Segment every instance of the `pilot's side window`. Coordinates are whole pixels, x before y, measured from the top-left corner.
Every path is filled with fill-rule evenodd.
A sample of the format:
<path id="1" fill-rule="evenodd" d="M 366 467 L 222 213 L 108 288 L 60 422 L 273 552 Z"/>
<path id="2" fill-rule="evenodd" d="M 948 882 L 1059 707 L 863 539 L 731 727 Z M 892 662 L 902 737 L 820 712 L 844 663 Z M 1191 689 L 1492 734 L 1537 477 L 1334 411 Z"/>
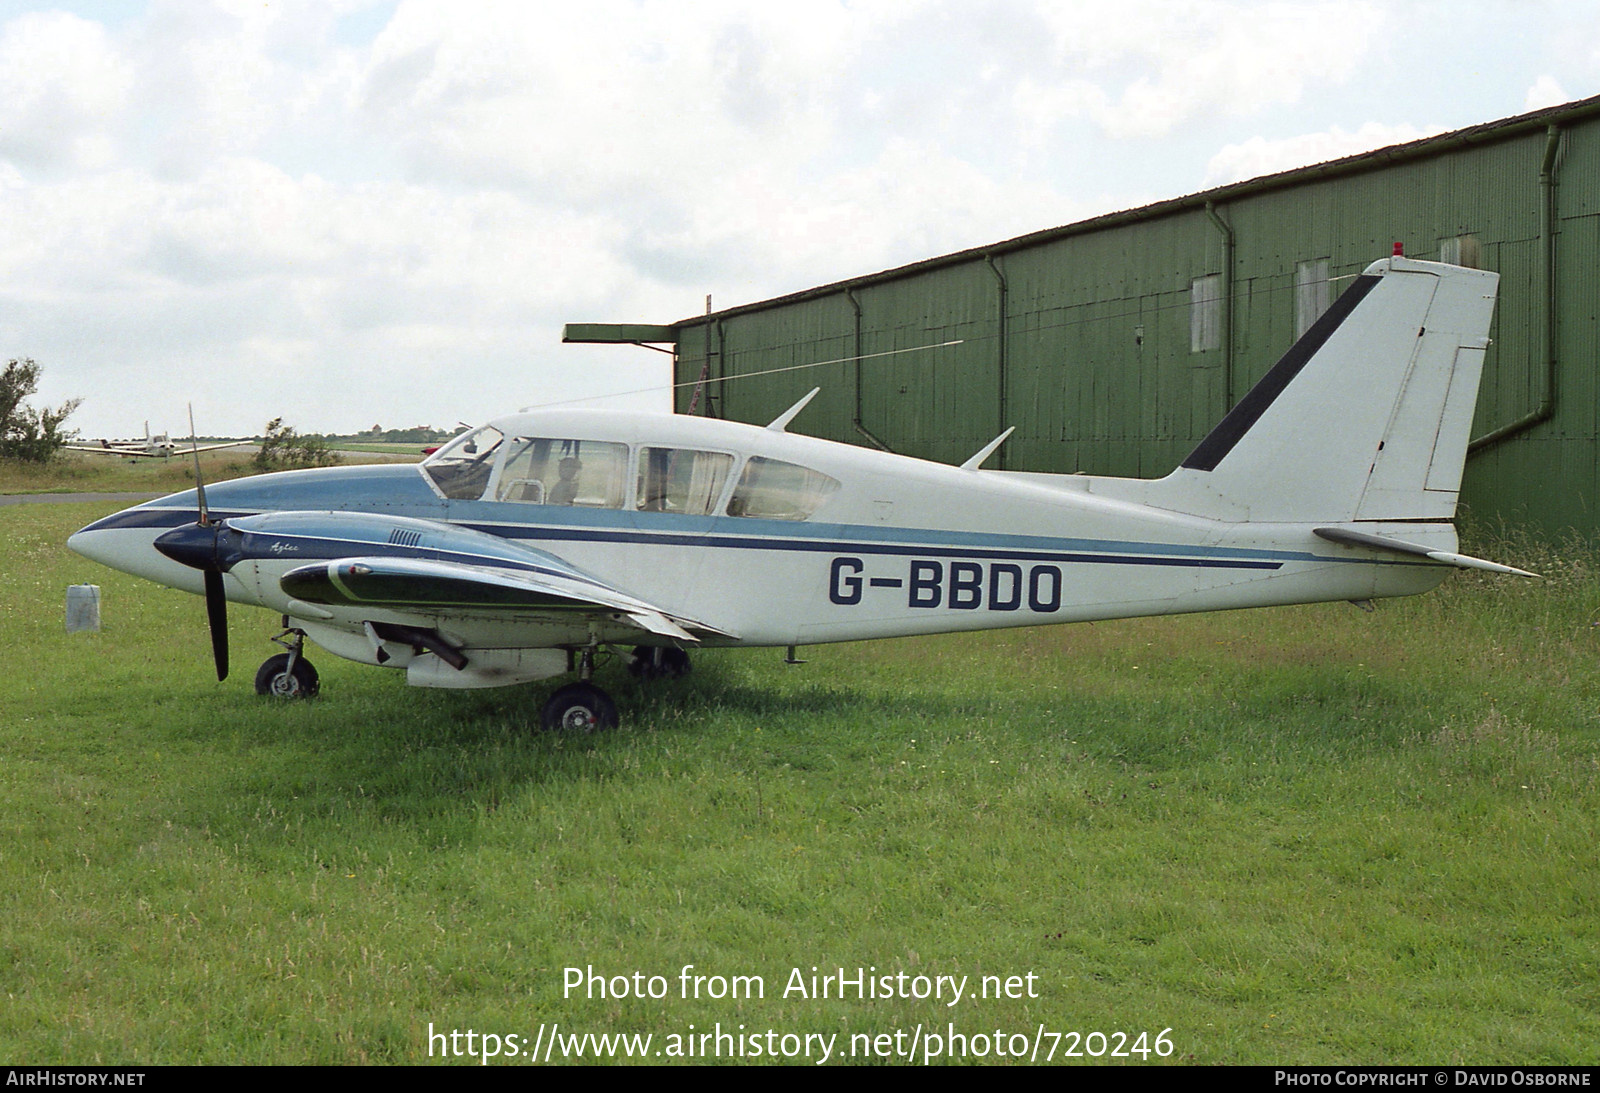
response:
<path id="1" fill-rule="evenodd" d="M 500 501 L 565 506 L 622 508 L 626 499 L 628 450 L 625 444 L 572 439 L 519 437 L 513 439 L 497 486 L 496 499 Z"/>
<path id="2" fill-rule="evenodd" d="M 753 456 L 746 465 L 728 505 L 728 515 L 758 518 L 792 520 L 807 520 L 840 486 L 839 481 L 825 474 L 795 464 Z"/>
<path id="3" fill-rule="evenodd" d="M 642 511 L 705 515 L 710 514 L 721 496 L 734 462 L 732 455 L 705 451 L 653 447 L 642 449 L 637 484 L 636 507 Z"/>
<path id="4" fill-rule="evenodd" d="M 424 460 L 421 466 L 445 497 L 458 500 L 477 500 L 482 496 L 487 486 L 503 436 L 500 431 L 490 426 L 484 426 L 460 436 Z"/>

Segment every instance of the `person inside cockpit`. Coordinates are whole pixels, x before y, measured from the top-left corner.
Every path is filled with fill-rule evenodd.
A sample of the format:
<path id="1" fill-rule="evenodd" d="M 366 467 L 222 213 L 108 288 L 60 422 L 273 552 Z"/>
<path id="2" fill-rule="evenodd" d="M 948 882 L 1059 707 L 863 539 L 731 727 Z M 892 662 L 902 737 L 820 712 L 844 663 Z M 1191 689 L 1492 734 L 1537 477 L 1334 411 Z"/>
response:
<path id="1" fill-rule="evenodd" d="M 571 506 L 574 502 L 578 492 L 578 475 L 582 466 L 581 462 L 575 455 L 560 459 L 558 466 L 558 481 L 551 489 L 547 500 L 547 504 Z"/>

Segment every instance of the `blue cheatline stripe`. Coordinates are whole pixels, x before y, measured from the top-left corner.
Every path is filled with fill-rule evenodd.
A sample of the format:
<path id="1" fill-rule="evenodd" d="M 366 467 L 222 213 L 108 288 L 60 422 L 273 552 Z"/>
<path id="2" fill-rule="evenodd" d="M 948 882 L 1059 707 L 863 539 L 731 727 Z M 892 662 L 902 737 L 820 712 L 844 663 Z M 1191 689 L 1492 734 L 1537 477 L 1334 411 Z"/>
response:
<path id="1" fill-rule="evenodd" d="M 1285 559 L 1181 556 L 1156 556 L 1122 553 L 1099 553 L 910 544 L 842 540 L 712 535 L 691 535 L 649 532 L 600 531 L 585 529 L 469 524 L 463 526 L 512 539 L 537 538 L 543 541 L 599 542 L 812 553 L 897 555 L 908 557 L 947 557 L 1073 563 L 1085 563 L 1269 570 L 1281 568 Z"/>
<path id="2" fill-rule="evenodd" d="M 454 524 L 509 538 L 526 537 L 531 533 L 553 538 L 576 539 L 613 536 L 619 541 L 641 541 L 640 535 L 668 545 L 714 545 L 721 540 L 740 547 L 751 542 L 891 543 L 902 547 L 925 543 L 931 548 L 1002 548 L 1010 550 L 1080 551 L 1084 552 L 1282 560 L 1292 557 L 1315 558 L 1314 554 L 1271 549 L 1177 544 L 1136 540 L 1116 540 L 1011 532 L 1005 533 L 879 525 L 839 524 L 818 520 L 806 522 L 720 516 L 704 517 L 636 513 L 622 510 L 587 510 L 580 520 L 558 508 L 560 526 L 500 517 L 508 514 L 508 506 L 475 505 L 472 511 L 453 514 Z M 596 520 L 594 515 L 604 512 L 610 519 Z"/>
<path id="3" fill-rule="evenodd" d="M 1258 548 L 1192 547 L 1170 544 L 1089 540 L 1052 540 L 1042 536 L 1004 536 L 984 533 L 829 526 L 834 535 L 823 537 L 807 524 L 762 535 L 666 532 L 526 524 L 432 520 L 444 529 L 462 528 L 485 533 L 508 541 L 587 542 L 811 553 L 896 555 L 906 557 L 949 557 L 1070 563 L 1259 570 L 1275 570 L 1290 562 L 1409 566 L 1435 563 L 1394 558 L 1354 558 L 1326 556 L 1307 551 L 1273 550 Z M 196 520 L 195 511 L 141 507 L 113 515 L 83 530 L 136 527 L 171 528 Z M 894 542 L 889 536 L 914 539 L 938 539 L 942 542 Z M 357 543 L 380 553 L 387 544 L 365 541 Z M 875 536 L 873 540 L 843 537 L 854 531 Z M 232 513 L 213 515 L 223 519 L 261 513 Z M 1048 548 L 1051 542 L 1071 545 L 1077 549 Z M 970 545 L 947 545 L 951 539 L 972 541 Z M 514 568 L 517 562 L 505 558 L 501 563 Z M 631 518 L 635 514 L 619 512 L 617 516 Z M 580 579 L 578 574 L 559 574 Z"/>
<path id="4" fill-rule="evenodd" d="M 477 525 L 454 525 L 508 539 L 537 538 L 544 540 L 620 542 L 641 545 L 685 545 L 699 547 L 817 553 L 891 555 L 910 557 L 945 557 L 1066 563 L 1089 563 L 1267 570 L 1282 568 L 1282 560 L 1174 557 L 990 548 L 943 547 L 847 541 L 715 536 L 688 536 L 643 532 L 599 532 L 586 529 L 508 528 Z M 466 564 L 485 564 L 564 577 L 586 583 L 598 583 L 580 575 L 528 561 L 429 546 L 405 547 L 379 542 L 280 532 L 243 532 L 245 557 L 280 558 L 284 555 L 250 542 L 251 537 L 270 543 L 294 539 L 306 552 L 294 554 L 309 561 L 333 560 L 361 553 L 383 556 L 460 559 Z M 506 535 L 507 530 L 523 531 L 521 535 Z"/>

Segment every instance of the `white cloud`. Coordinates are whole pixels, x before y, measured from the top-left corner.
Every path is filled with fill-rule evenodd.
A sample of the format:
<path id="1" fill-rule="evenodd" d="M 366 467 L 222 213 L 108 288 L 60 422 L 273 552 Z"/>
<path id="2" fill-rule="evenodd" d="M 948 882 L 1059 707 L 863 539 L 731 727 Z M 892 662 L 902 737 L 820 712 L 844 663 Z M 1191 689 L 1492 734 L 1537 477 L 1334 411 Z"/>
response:
<path id="1" fill-rule="evenodd" d="M 403 0 L 392 8 L 366 0 L 150 0 L 103 26 L 71 15 L 28 13 L 0 27 L 0 352 L 38 357 L 66 395 L 88 394 L 82 426 L 109 434 L 214 387 L 209 429 L 246 429 L 302 405 L 301 429 L 460 417 L 664 374 L 659 354 L 559 346 L 562 321 L 669 321 L 698 312 L 708 291 L 724 307 L 1167 197 L 1191 185 L 1196 157 L 1228 140 L 1230 119 L 1261 117 L 1281 133 L 1288 109 L 1334 87 L 1358 91 L 1386 77 L 1373 63 L 1399 14 L 1373 0 L 1130 0 L 1111 6 L 1049 0 L 809 0 L 805 2 L 606 0 L 577 4 Z M 1211 160 L 1212 181 L 1230 180 L 1425 135 L 1423 129 L 1369 126 L 1229 144 Z"/>
<path id="2" fill-rule="evenodd" d="M 345 104 L 357 69 L 354 50 L 334 45 L 330 38 L 339 16 L 360 4 L 287 2 L 268 4 L 231 0 L 202 4 L 155 0 L 142 23 L 119 42 L 125 59 L 137 72 L 136 94 L 142 107 L 144 159 L 165 175 L 176 179 L 203 170 L 213 156 L 247 156 L 287 140 L 322 154 L 348 135 L 344 127 Z"/>
<path id="3" fill-rule="evenodd" d="M 1569 102 L 1570 98 L 1553 77 L 1543 73 L 1529 88 L 1525 96 L 1524 107 L 1525 111 L 1532 111 Z"/>
<path id="4" fill-rule="evenodd" d="M 1111 201 L 1070 201 L 1040 183 L 999 179 L 932 143 L 892 139 L 871 162 L 837 171 L 813 183 L 755 163 L 745 164 L 717 183 L 727 199 L 699 207 L 694 217 L 668 231 L 650 233 L 645 241 L 658 252 L 709 256 L 710 269 L 688 273 L 717 278 L 718 306 L 745 302 L 981 244 L 1106 211 Z"/>
<path id="5" fill-rule="evenodd" d="M 106 166 L 113 157 L 113 136 L 119 124 L 133 76 L 128 65 L 116 53 L 101 26 L 65 13 L 24 14 L 0 27 L 0 160 L 49 172 Z"/>
<path id="6" fill-rule="evenodd" d="M 580 5 L 487 4 L 471 21 L 433 3 L 404 4 L 377 43 L 356 92 L 366 120 L 400 151 L 413 177 L 453 184 L 474 180 L 520 189 L 533 199 L 615 207 L 618 202 L 648 202 L 644 214 L 661 216 L 703 199 L 707 186 L 732 165 L 758 158 L 798 169 L 830 141 L 828 90 L 872 20 L 823 3 L 805 8 L 611 2 Z"/>
<path id="7" fill-rule="evenodd" d="M 1055 4 L 1042 9 L 1053 33 L 1056 71 L 1046 78 L 1034 73 L 1018 82 L 1017 108 L 1039 130 L 1067 118 L 1085 118 L 1113 136 L 1157 137 L 1206 112 L 1250 114 L 1270 105 L 1298 102 L 1308 86 L 1346 81 L 1379 41 L 1387 17 L 1372 2 L 1228 3 L 1129 0 L 1113 5 Z"/>
<path id="8" fill-rule="evenodd" d="M 209 393 L 209 429 L 259 430 L 262 410 L 285 414 L 298 405 L 314 428 L 335 424 L 314 419 L 338 406 L 419 420 L 443 401 L 457 417 L 484 413 L 484 395 L 495 390 L 508 402 L 528 402 L 533 384 L 559 391 L 641 385 L 626 367 L 607 378 L 559 367 L 579 358 L 558 346 L 560 323 L 638 308 L 649 318 L 689 309 L 654 296 L 616 257 L 615 227 L 601 218 L 533 207 L 502 193 L 447 193 L 404 183 L 335 184 L 310 176 L 296 179 L 255 159 L 219 160 L 194 180 L 173 184 L 128 171 L 13 193 L 15 225 L 0 235 L 0 334 L 14 345 L 26 327 L 33 343 L 22 351 L 47 363 L 72 362 L 87 428 L 115 433 L 108 419 L 135 405 L 172 408 Z M 542 355 L 558 366 L 543 382 L 527 362 Z"/>
<path id="9" fill-rule="evenodd" d="M 1210 187 L 1324 162 L 1434 135 L 1442 131 L 1439 127 L 1418 128 L 1407 124 L 1389 125 L 1369 121 L 1353 132 L 1336 127 L 1324 132 L 1306 134 L 1278 140 L 1271 140 L 1258 136 L 1240 143 L 1227 145 L 1213 156 L 1208 163 L 1204 185 Z"/>

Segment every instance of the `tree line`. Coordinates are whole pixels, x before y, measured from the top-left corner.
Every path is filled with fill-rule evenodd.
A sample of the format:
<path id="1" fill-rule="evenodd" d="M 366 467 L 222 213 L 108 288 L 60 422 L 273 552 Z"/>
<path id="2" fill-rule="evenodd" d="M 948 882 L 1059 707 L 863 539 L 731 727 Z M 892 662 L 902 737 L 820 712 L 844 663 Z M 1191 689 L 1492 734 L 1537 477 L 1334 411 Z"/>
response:
<path id="1" fill-rule="evenodd" d="M 65 421 L 81 403 L 82 399 L 71 399 L 56 408 L 34 408 L 25 401 L 37 391 L 41 368 L 32 358 L 10 359 L 0 377 L 0 457 L 35 463 L 48 462 L 78 435 L 76 431 L 64 428 Z M 261 447 L 251 463 L 256 471 L 268 471 L 330 465 L 338 462 L 338 457 L 319 438 L 302 435 L 283 423 L 282 418 L 275 418 L 267 424 Z"/>

